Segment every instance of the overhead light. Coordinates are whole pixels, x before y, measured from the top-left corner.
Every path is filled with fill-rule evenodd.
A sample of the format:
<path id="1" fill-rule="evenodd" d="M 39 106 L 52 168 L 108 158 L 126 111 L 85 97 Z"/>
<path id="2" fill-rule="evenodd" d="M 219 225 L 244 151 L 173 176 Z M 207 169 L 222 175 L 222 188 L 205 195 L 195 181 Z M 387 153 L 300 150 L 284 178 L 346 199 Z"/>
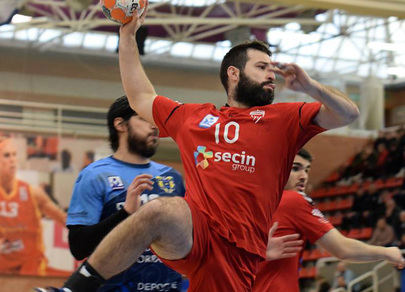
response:
<path id="1" fill-rule="evenodd" d="M 293 31 L 297 31 L 301 30 L 301 25 L 299 23 L 295 22 L 291 22 L 289 23 L 284 26 L 285 28 L 285 29 Z"/>
<path id="2" fill-rule="evenodd" d="M 368 45 L 369 48 L 373 50 L 384 51 L 403 51 L 404 45 L 403 43 L 395 43 L 377 42 L 369 42 Z"/>
<path id="3" fill-rule="evenodd" d="M 316 14 L 314 18 L 316 18 L 314 19 L 320 22 L 324 22 L 328 19 L 329 15 L 329 13 L 327 12 L 324 13 Z"/>
<path id="4" fill-rule="evenodd" d="M 390 75 L 394 75 L 398 77 L 405 77 L 405 67 L 391 67 L 387 68 L 387 74 Z"/>
<path id="5" fill-rule="evenodd" d="M 31 16 L 27 16 L 19 14 L 15 14 L 17 15 L 14 15 L 11 21 L 12 24 L 22 23 L 26 23 L 31 21 L 32 19 L 32 17 Z"/>

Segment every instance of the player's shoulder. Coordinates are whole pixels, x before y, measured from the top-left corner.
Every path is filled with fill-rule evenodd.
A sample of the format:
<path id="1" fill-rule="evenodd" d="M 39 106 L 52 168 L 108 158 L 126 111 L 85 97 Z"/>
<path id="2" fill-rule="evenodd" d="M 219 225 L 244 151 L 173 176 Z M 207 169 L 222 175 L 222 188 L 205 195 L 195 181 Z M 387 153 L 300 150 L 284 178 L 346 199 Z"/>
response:
<path id="1" fill-rule="evenodd" d="M 97 170 L 107 166 L 111 166 L 111 165 L 115 164 L 115 159 L 114 159 L 110 156 L 103 158 L 95 161 L 89 164 L 89 165 L 82 169 L 82 172 L 87 172 Z"/>
<path id="2" fill-rule="evenodd" d="M 181 108 L 189 110 L 205 109 L 209 109 L 216 108 L 216 106 L 212 103 L 183 103 L 173 99 L 169 98 L 165 96 L 158 95 L 154 100 L 160 103 L 168 103 L 175 104 L 176 106 L 176 108 Z"/>
<path id="3" fill-rule="evenodd" d="M 281 103 L 276 103 L 269 105 L 267 105 L 267 107 L 279 110 L 283 110 L 287 111 L 290 110 L 294 110 L 298 109 L 304 105 L 306 103 L 304 102 L 279 102 Z"/>
<path id="4" fill-rule="evenodd" d="M 211 103 L 185 103 L 184 106 L 188 111 L 188 112 L 192 113 L 192 117 L 196 118 L 197 119 L 203 118 L 208 114 L 219 115 L 219 111 L 215 105 Z"/>
<path id="5" fill-rule="evenodd" d="M 150 161 L 150 163 L 151 167 L 152 167 L 158 171 L 158 173 L 162 174 L 174 174 L 180 176 L 182 175 L 176 170 L 173 167 L 163 164 L 153 161 Z"/>
<path id="6" fill-rule="evenodd" d="M 298 202 L 299 203 L 304 204 L 308 204 L 313 205 L 313 201 L 307 194 L 303 192 L 299 192 L 292 190 L 284 190 L 281 201 L 281 203 L 288 204 L 292 206 L 296 206 Z"/>
<path id="7" fill-rule="evenodd" d="M 93 177 L 98 176 L 100 173 L 104 173 L 105 171 L 115 167 L 117 167 L 118 164 L 115 159 L 114 159 L 110 156 L 103 158 L 93 162 L 81 170 L 79 174 L 79 177 Z"/>
<path id="8" fill-rule="evenodd" d="M 19 179 L 17 179 L 17 185 L 18 187 L 22 186 L 27 187 L 31 187 L 31 185 L 27 182 L 23 180 Z"/>
<path id="9" fill-rule="evenodd" d="M 183 118 L 186 118 L 188 122 L 184 122 L 183 125 L 191 125 L 196 123 L 197 121 L 201 127 L 201 124 L 203 124 L 218 120 L 220 114 L 219 111 L 215 105 L 211 103 L 185 103 L 179 105 L 176 110 L 181 108 L 181 110 L 184 114 Z"/>

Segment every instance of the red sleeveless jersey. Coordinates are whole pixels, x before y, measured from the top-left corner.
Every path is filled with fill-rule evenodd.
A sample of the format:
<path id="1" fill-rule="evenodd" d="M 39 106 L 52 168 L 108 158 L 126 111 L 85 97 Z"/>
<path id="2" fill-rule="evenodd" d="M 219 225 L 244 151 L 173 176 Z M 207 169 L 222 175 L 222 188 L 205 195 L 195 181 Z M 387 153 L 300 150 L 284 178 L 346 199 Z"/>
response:
<path id="1" fill-rule="evenodd" d="M 35 199 L 32 195 L 29 185 L 22 181 L 17 180 L 14 185 L 12 192 L 8 194 L 0 187 L 0 272 L 5 272 L 31 274 L 35 275 L 42 273 L 39 269 L 43 268 L 44 258 L 45 260 L 42 235 L 41 215 Z"/>
<path id="2" fill-rule="evenodd" d="M 171 136 L 178 144 L 186 175 L 186 200 L 194 205 L 207 216 L 210 226 L 224 238 L 247 251 L 264 257 L 272 215 L 278 206 L 284 186 L 288 179 L 295 154 L 310 138 L 324 130 L 312 122 L 320 107 L 321 103 L 284 103 L 246 108 L 223 107 L 219 110 L 212 104 L 181 104 L 159 95 L 154 101 L 153 108 L 154 120 L 160 131 L 161 136 Z"/>

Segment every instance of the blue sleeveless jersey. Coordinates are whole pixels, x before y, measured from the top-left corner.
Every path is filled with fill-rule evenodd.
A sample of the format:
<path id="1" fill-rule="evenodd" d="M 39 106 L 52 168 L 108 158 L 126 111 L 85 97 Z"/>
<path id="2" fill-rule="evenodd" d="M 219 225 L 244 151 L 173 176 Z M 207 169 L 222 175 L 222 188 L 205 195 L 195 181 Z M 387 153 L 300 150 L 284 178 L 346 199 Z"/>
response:
<path id="1" fill-rule="evenodd" d="M 160 196 L 184 196 L 185 189 L 181 175 L 172 168 L 152 161 L 147 164 L 140 165 L 123 162 L 111 157 L 107 157 L 91 164 L 81 171 L 75 184 L 71 201 L 68 212 L 67 225 L 93 225 L 108 217 L 123 207 L 125 201 L 127 188 L 136 176 L 142 174 L 149 174 L 153 176 L 154 185 L 152 191 L 146 190 L 141 196 L 142 204 Z M 97 291 L 99 292 L 114 291 L 180 291 L 182 279 L 181 275 L 167 267 L 148 249 L 140 256 L 132 267 L 111 279 Z"/>

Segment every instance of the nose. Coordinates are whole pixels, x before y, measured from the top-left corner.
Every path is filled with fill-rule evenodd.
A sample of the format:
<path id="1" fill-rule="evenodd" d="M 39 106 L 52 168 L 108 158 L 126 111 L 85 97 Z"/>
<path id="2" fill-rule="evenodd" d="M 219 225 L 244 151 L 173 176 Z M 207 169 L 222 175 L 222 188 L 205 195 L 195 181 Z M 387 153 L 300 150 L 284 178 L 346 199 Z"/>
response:
<path id="1" fill-rule="evenodd" d="M 158 127 L 156 125 L 152 124 L 151 125 L 151 129 L 154 135 L 158 135 L 159 133 Z"/>
<path id="2" fill-rule="evenodd" d="M 270 67 L 267 71 L 266 78 L 268 80 L 274 81 L 276 78 L 274 71 L 270 70 L 272 69 Z"/>
<path id="3" fill-rule="evenodd" d="M 307 172 L 303 170 L 304 171 L 301 171 L 299 175 L 299 179 L 302 181 L 305 181 L 306 182 L 308 178 L 308 174 Z"/>

